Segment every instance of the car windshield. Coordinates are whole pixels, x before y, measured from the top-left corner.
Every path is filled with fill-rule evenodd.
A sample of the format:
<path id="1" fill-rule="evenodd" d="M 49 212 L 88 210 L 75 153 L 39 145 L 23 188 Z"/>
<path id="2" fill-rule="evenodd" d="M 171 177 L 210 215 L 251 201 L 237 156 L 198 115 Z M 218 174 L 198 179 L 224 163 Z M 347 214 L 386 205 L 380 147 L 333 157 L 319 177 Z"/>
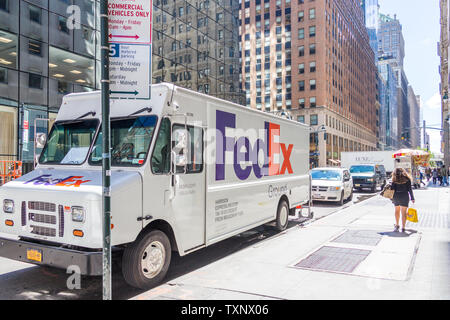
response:
<path id="1" fill-rule="evenodd" d="M 51 164 L 74 165 L 78 165 L 84 163 L 88 154 L 91 145 L 98 127 L 99 121 L 97 120 L 82 120 L 84 121 L 66 122 L 56 122 L 52 129 L 46 144 L 39 159 L 39 164 Z"/>
<path id="2" fill-rule="evenodd" d="M 374 166 L 353 166 L 350 168 L 350 172 L 353 174 L 354 173 L 374 173 L 375 171 L 375 170 Z"/>
<path id="3" fill-rule="evenodd" d="M 342 179 L 341 174 L 339 171 L 329 170 L 313 170 L 311 173 L 312 179 L 315 180 L 324 180 L 339 181 Z"/>
<path id="4" fill-rule="evenodd" d="M 116 166 L 138 166 L 143 165 L 147 156 L 157 120 L 157 116 L 142 116 L 142 117 L 112 120 L 111 121 L 111 165 Z M 100 133 L 97 138 L 94 148 L 93 148 L 90 156 L 89 163 L 93 165 L 100 165 L 102 162 L 102 134 Z"/>

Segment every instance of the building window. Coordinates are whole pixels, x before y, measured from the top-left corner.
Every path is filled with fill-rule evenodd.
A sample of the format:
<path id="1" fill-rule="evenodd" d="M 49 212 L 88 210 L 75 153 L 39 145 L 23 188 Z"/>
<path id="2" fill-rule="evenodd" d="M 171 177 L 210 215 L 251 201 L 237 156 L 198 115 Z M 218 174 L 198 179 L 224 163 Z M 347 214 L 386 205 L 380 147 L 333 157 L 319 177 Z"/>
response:
<path id="1" fill-rule="evenodd" d="M 301 123 L 305 123 L 305 116 L 303 115 L 301 115 L 297 117 L 297 121 Z"/>
<path id="2" fill-rule="evenodd" d="M 305 70 L 305 68 L 304 63 L 300 63 L 302 64 L 299 64 L 299 69 L 298 67 L 299 73 L 300 74 L 304 74 Z"/>
<path id="3" fill-rule="evenodd" d="M 298 16 L 298 22 L 302 22 L 304 19 L 304 11 L 299 11 Z"/>
<path id="4" fill-rule="evenodd" d="M 312 108 L 316 107 L 316 97 L 311 97 L 310 100 L 310 107 Z"/>
<path id="5" fill-rule="evenodd" d="M 316 62 L 310 62 L 310 72 L 312 73 L 316 71 Z"/>
<path id="6" fill-rule="evenodd" d="M 304 39 L 304 28 L 302 28 L 298 30 L 298 39 Z"/>
<path id="7" fill-rule="evenodd" d="M 299 57 L 300 57 L 304 56 L 305 52 L 304 46 L 300 46 L 298 47 Z"/>
<path id="8" fill-rule="evenodd" d="M 42 89 L 42 76 L 36 74 L 30 73 L 29 74 L 29 88 L 38 89 Z"/>
<path id="9" fill-rule="evenodd" d="M 316 27 L 314 26 L 310 26 L 309 29 L 309 37 L 315 37 L 316 33 Z"/>
<path id="10" fill-rule="evenodd" d="M 310 55 L 312 55 L 316 54 L 316 46 L 315 44 L 311 44 L 309 47 L 309 51 Z"/>
<path id="11" fill-rule="evenodd" d="M 67 34 L 71 33 L 70 32 L 68 27 L 67 26 L 67 19 L 63 17 L 59 16 L 58 19 L 58 30 Z"/>
<path id="12" fill-rule="evenodd" d="M 316 80 L 311 80 L 309 81 L 310 85 L 310 90 L 315 90 L 316 88 Z"/>
<path id="13" fill-rule="evenodd" d="M 310 125 L 318 125 L 318 115 L 316 114 L 312 115 L 310 115 Z"/>
<path id="14" fill-rule="evenodd" d="M 3 68 L 0 68 L 0 83 L 7 84 L 8 84 L 8 76 L 7 69 Z"/>
<path id="15" fill-rule="evenodd" d="M 9 0 L 0 0 L 0 10 L 5 10 L 3 11 L 9 12 Z"/>
<path id="16" fill-rule="evenodd" d="M 39 56 L 42 56 L 42 43 L 36 41 L 30 40 L 29 39 L 28 52 L 31 54 Z"/>
<path id="17" fill-rule="evenodd" d="M 310 20 L 315 19 L 315 8 L 313 8 L 309 10 L 309 18 L 312 19 Z"/>
<path id="18" fill-rule="evenodd" d="M 305 108 L 305 99 L 304 98 L 300 98 L 299 101 L 299 108 Z"/>
<path id="19" fill-rule="evenodd" d="M 40 8 L 34 6 L 30 6 L 29 9 L 29 17 L 30 21 L 32 21 L 38 24 L 41 24 L 41 15 L 42 13 Z"/>
<path id="20" fill-rule="evenodd" d="M 304 91 L 305 89 L 305 81 L 301 80 L 303 81 L 299 81 L 299 83 L 298 81 L 299 91 Z"/>

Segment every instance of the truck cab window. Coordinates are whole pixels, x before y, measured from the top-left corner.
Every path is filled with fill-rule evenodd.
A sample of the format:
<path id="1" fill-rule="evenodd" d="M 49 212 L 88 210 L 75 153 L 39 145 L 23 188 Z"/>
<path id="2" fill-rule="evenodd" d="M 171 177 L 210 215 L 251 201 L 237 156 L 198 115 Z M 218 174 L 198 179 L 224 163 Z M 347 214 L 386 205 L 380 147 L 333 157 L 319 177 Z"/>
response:
<path id="1" fill-rule="evenodd" d="M 56 122 L 53 127 L 48 139 L 47 143 L 42 153 L 38 163 L 42 164 L 80 165 L 85 162 L 87 156 L 98 126 L 99 122 L 98 120 L 82 120 L 84 121 L 66 122 Z"/>
<path id="2" fill-rule="evenodd" d="M 199 173 L 203 171 L 203 129 L 198 127 L 188 126 L 189 138 L 188 157 L 187 168 L 186 173 Z M 178 125 L 174 125 L 173 130 L 180 129 L 184 128 L 184 125 Z M 177 167 L 177 173 L 184 173 L 184 167 Z"/>
<path id="3" fill-rule="evenodd" d="M 171 124 L 169 118 L 163 118 L 161 124 L 160 129 L 156 143 L 154 149 L 151 163 L 153 174 L 166 174 L 170 172 L 170 154 L 171 128 Z"/>
<path id="4" fill-rule="evenodd" d="M 157 116 L 143 116 L 143 117 L 120 119 L 111 119 L 111 162 L 112 166 L 140 166 L 144 164 L 150 145 L 157 120 Z M 102 134 L 100 132 L 97 138 L 96 143 L 91 153 L 89 162 L 93 165 L 100 165 L 102 161 Z"/>

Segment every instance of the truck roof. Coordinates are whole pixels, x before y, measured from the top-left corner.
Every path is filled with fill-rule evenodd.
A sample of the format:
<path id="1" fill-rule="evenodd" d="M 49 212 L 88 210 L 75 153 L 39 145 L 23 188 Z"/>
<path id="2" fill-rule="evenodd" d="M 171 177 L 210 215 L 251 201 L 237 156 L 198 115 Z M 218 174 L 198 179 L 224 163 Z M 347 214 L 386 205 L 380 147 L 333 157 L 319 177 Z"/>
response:
<path id="1" fill-rule="evenodd" d="M 150 106 L 153 114 L 161 115 L 168 114 L 166 109 L 172 102 L 179 103 L 178 101 L 174 101 L 178 93 L 194 96 L 204 101 L 208 101 L 222 104 L 226 104 L 240 110 L 244 110 L 276 119 L 279 121 L 286 121 L 290 123 L 294 123 L 300 126 L 309 128 L 308 125 L 255 109 L 248 108 L 244 106 L 209 95 L 201 93 L 174 85 L 170 83 L 152 84 L 152 94 L 150 100 L 134 99 L 110 99 L 110 114 L 111 118 L 126 117 L 137 111 Z M 91 91 L 93 92 L 75 93 L 69 94 L 63 97 L 63 101 L 57 117 L 56 121 L 65 121 L 77 119 L 83 116 L 83 119 L 100 119 L 102 114 L 101 95 L 101 91 Z"/>

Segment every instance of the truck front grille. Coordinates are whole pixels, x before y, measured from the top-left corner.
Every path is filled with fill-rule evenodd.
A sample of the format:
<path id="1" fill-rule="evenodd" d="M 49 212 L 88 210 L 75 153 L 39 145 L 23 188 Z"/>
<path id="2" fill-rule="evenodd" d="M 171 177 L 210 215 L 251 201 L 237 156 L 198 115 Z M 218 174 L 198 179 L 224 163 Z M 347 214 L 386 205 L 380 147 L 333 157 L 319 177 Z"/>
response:
<path id="1" fill-rule="evenodd" d="M 56 229 L 39 226 L 30 225 L 32 230 L 31 233 L 33 234 L 50 237 L 55 237 L 56 235 Z"/>
<path id="2" fill-rule="evenodd" d="M 22 226 L 26 226 L 26 203 L 24 200 L 21 205 L 21 220 Z"/>
<path id="3" fill-rule="evenodd" d="M 328 187 L 321 187 L 313 186 L 312 189 L 312 191 L 317 191 L 324 192 L 328 191 Z"/>
<path id="4" fill-rule="evenodd" d="M 29 201 L 28 204 L 28 209 L 31 210 L 35 210 L 51 212 L 56 212 L 56 205 L 52 203 L 42 202 L 33 201 Z"/>
<path id="5" fill-rule="evenodd" d="M 64 209 L 62 205 L 60 205 L 58 206 L 59 220 L 59 237 L 64 237 Z"/>
<path id="6" fill-rule="evenodd" d="M 51 224 L 55 225 L 56 223 L 56 216 L 49 215 L 43 214 L 33 213 L 29 213 L 29 220 L 32 221 L 40 223 Z"/>

